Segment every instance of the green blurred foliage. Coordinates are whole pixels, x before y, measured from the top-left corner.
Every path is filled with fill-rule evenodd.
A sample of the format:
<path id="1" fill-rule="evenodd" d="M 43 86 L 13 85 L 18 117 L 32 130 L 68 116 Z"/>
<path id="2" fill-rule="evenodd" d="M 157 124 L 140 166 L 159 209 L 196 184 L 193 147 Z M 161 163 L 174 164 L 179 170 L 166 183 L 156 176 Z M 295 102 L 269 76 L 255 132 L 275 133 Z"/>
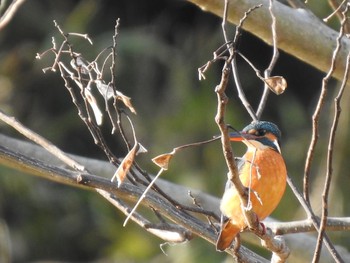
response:
<path id="1" fill-rule="evenodd" d="M 50 140 L 65 151 L 95 158 L 105 159 L 104 155 L 94 144 L 87 130 L 81 122 L 59 75 L 50 72 L 43 74 L 41 69 L 51 65 L 53 57 L 45 57 L 41 60 L 35 60 L 35 54 L 51 47 L 51 36 L 59 37 L 52 21 L 56 19 L 66 32 L 88 33 L 94 42 L 93 46 L 80 39 L 74 40 L 74 47 L 91 60 L 104 48 L 111 45 L 115 19 L 121 18 L 118 40 L 117 73 L 117 88 L 132 98 L 139 115 L 132 116 L 138 138 L 150 152 L 138 158 L 141 166 L 156 174 L 157 168 L 149 161 L 156 155 L 170 151 L 177 146 L 210 138 L 218 132 L 214 119 L 216 111 L 216 98 L 214 90 L 220 79 L 220 64 L 215 65 L 207 72 L 205 81 L 198 81 L 197 69 L 212 58 L 212 54 L 223 42 L 220 19 L 184 1 L 95 1 L 91 0 L 65 1 L 27 1 L 20 9 L 12 21 L 0 34 L 0 103 L 1 109 L 15 116 L 27 126 Z M 216 252 L 214 247 L 199 239 L 180 245 L 166 244 L 162 247 L 168 255 L 163 254 L 159 246 L 163 242 L 130 223 L 126 228 L 122 227 L 124 216 L 95 194 L 31 177 L 0 166 L 0 219 L 8 225 L 13 262 L 44 261 L 147 262 L 222 262 L 227 256 Z M 311 116 L 318 98 L 323 74 L 281 52 L 274 74 L 284 76 L 288 82 L 288 89 L 283 96 L 270 96 L 263 118 L 276 122 L 283 131 L 282 147 L 290 174 L 301 188 L 306 151 L 311 137 Z M 222 195 L 226 174 L 226 170 L 219 144 L 213 143 L 201 147 L 186 149 L 176 155 L 165 178 L 183 185 L 200 189 L 216 196 Z M 342 114 L 334 163 L 335 177 L 332 192 L 331 215 L 343 215 L 350 212 L 346 204 L 349 198 L 346 185 L 342 183 L 347 175 L 346 157 L 348 153 L 349 121 L 348 114 Z M 321 135 L 312 172 L 313 188 L 313 203 L 319 212 L 324 175 L 328 131 L 332 117 L 334 92 L 330 92 L 321 122 Z M 272 49 L 248 33 L 244 33 L 240 45 L 240 50 L 262 71 L 268 65 Z M 256 78 L 254 72 L 242 61 L 238 61 L 241 80 L 252 105 L 256 108 L 262 92 L 262 83 Z M 238 98 L 232 82 L 230 84 L 230 102 L 227 114 L 227 121 L 239 130 L 251 120 Z M 273 216 L 281 220 L 301 219 L 305 216 L 292 194 L 289 190 Z M 119 157 L 127 151 L 119 139 L 111 137 L 109 141 Z M 0 123 L 1 132 L 15 136 L 19 136 L 11 129 Z M 344 112 L 349 110 L 349 93 L 345 92 L 343 103 Z M 344 235 L 336 234 L 334 238 L 347 245 L 350 239 Z M 236 155 L 242 154 L 245 148 L 235 144 Z"/>

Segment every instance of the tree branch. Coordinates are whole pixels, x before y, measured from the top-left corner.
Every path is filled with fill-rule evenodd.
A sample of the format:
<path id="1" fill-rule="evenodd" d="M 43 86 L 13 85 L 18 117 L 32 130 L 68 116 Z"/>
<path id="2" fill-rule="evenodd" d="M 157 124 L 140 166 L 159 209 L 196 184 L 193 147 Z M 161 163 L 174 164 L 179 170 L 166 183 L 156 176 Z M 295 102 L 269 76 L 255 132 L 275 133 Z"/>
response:
<path id="1" fill-rule="evenodd" d="M 99 176 L 84 174 L 77 172 L 62 168 L 63 163 L 52 155 L 47 154 L 46 150 L 31 143 L 11 138 L 4 135 L 0 134 L 0 165 L 4 165 L 15 169 L 61 183 L 70 185 L 76 187 L 93 190 L 97 187 L 97 191 L 102 195 L 106 195 L 112 199 L 117 199 L 117 201 L 112 201 L 105 197 L 110 202 L 117 207 L 116 202 L 121 201 L 119 205 L 123 205 L 123 200 L 131 200 L 135 202 L 143 192 L 145 187 L 138 187 L 128 183 L 119 189 L 109 179 L 115 171 L 115 167 L 110 163 L 106 161 L 101 161 L 84 157 L 69 155 L 72 159 L 85 166 L 84 167 L 93 174 L 98 174 Z M 310 247 L 308 256 L 312 256 L 312 252 L 316 242 L 316 238 L 301 232 L 314 232 L 315 230 L 311 219 L 287 223 L 275 222 L 275 220 L 265 219 L 265 223 L 277 235 L 293 233 L 301 233 L 297 235 L 286 235 L 285 237 L 292 252 L 291 259 L 300 258 L 305 260 L 305 246 Z M 160 188 L 174 198 L 180 203 L 188 206 L 193 205 L 193 200 L 188 195 L 188 191 L 191 191 L 191 195 L 195 197 L 197 202 L 200 203 L 202 208 L 213 212 L 219 214 L 219 198 L 209 195 L 198 190 L 174 184 L 165 180 L 160 178 L 157 183 Z M 328 218 L 326 231 L 350 231 L 350 218 Z M 216 233 L 212 228 L 208 228 L 208 224 L 202 222 L 196 218 L 193 234 L 199 231 L 201 235 L 204 234 L 211 243 L 216 243 Z M 150 205 L 155 208 L 160 208 L 163 203 L 153 204 L 161 197 L 153 192 L 149 195 L 148 193 L 143 205 Z M 338 249 L 341 253 L 344 259 L 350 258 L 350 253 L 344 248 Z M 150 226 L 147 221 L 143 217 L 143 221 L 139 218 L 140 222 L 135 222 L 153 234 L 144 226 Z M 247 235 L 241 235 L 249 243 L 256 243 L 257 239 Z M 326 251 L 322 253 L 322 258 L 328 258 Z M 250 255 L 251 251 L 244 250 Z M 188 231 L 187 234 L 182 237 L 188 237 Z M 172 218 L 171 211 L 169 213 Z M 136 217 L 141 215 L 136 214 Z"/>
<path id="2" fill-rule="evenodd" d="M 332 54 L 338 33 L 329 27 L 308 10 L 302 9 L 294 9 L 276 1 L 274 3 L 274 12 L 276 19 L 277 44 L 280 49 L 290 54 L 322 71 L 327 73 L 332 56 Z M 269 10 L 269 0 L 229 0 L 228 21 L 237 25 L 246 10 L 259 4 L 264 5 L 255 12 L 254 16 L 250 16 L 245 23 L 243 28 L 260 38 L 267 43 L 272 45 L 271 26 L 271 16 Z M 350 49 L 350 41 L 347 39 L 342 39 L 342 48 L 339 52 L 335 70 L 333 76 L 340 80 L 342 79 L 346 63 L 345 58 Z M 224 9 L 224 1 L 220 0 L 187 0 L 202 8 L 204 10 L 209 11 L 221 17 Z"/>

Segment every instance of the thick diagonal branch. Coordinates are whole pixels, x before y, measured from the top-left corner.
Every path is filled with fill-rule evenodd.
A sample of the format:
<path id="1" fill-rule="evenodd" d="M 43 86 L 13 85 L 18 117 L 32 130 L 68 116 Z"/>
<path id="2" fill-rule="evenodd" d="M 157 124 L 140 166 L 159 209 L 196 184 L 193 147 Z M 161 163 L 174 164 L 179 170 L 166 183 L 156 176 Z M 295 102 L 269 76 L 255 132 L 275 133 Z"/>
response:
<path id="1" fill-rule="evenodd" d="M 334 46 L 338 33 L 329 27 L 308 10 L 299 8 L 295 9 L 287 6 L 275 0 L 274 5 L 274 13 L 276 18 L 277 24 L 276 32 L 278 37 L 277 44 L 280 49 L 324 72 L 328 72 L 328 66 L 331 60 Z M 269 0 L 229 0 L 228 21 L 237 25 L 245 12 L 250 8 L 259 4 L 264 5 L 254 13 L 254 16 L 250 16 L 245 23 L 243 28 L 255 35 L 272 46 L 271 25 L 271 16 L 269 10 Z M 346 63 L 346 56 L 350 49 L 350 39 L 342 39 L 342 46 L 336 64 L 336 68 L 333 75 L 341 81 Z M 205 10 L 213 13 L 221 17 L 224 9 L 224 1 L 220 0 L 188 0 Z"/>

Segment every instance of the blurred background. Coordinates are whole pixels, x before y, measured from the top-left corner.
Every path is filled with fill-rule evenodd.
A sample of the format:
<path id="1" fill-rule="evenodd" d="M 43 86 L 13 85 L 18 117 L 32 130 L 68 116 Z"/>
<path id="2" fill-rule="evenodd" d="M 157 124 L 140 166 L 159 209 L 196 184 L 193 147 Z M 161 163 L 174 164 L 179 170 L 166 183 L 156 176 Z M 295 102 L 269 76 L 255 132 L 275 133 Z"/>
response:
<path id="1" fill-rule="evenodd" d="M 129 1 L 64 0 L 60 1 L 43 1 L 33 0 L 25 2 L 8 26 L 0 32 L 0 109 L 14 116 L 28 127 L 45 137 L 67 152 L 89 157 L 106 160 L 105 156 L 94 143 L 88 131 L 80 119 L 60 76 L 51 72 L 43 73 L 41 69 L 52 65 L 53 57 L 49 55 L 41 60 L 35 60 L 36 54 L 52 47 L 51 36 L 59 37 L 52 20 L 57 21 L 66 32 L 88 33 L 95 43 L 92 47 L 82 40 L 73 40 L 76 49 L 84 53 L 87 59 L 92 60 L 102 49 L 111 45 L 116 18 L 120 18 L 117 55 L 117 88 L 131 98 L 138 114 L 132 117 L 139 140 L 149 151 L 138 159 L 140 165 L 151 173 L 156 173 L 157 169 L 150 160 L 156 155 L 170 151 L 177 146 L 210 138 L 219 133 L 214 118 L 216 111 L 216 97 L 214 90 L 220 79 L 220 64 L 214 65 L 206 74 L 206 80 L 199 81 L 197 69 L 211 59 L 214 51 L 223 44 L 220 18 L 201 10 L 189 2 L 177 0 Z M 198 238 L 182 245 L 163 245 L 166 256 L 160 249 L 161 241 L 130 223 L 123 229 L 124 216 L 111 205 L 94 193 L 65 186 L 27 175 L 4 167 L 0 167 L 0 232 L 9 238 L 12 262 L 223 262 L 226 258 L 225 254 L 216 252 L 213 246 Z M 325 74 L 282 52 L 273 74 L 284 76 L 289 84 L 286 92 L 280 96 L 271 94 L 262 118 L 277 123 L 283 132 L 282 149 L 290 175 L 301 188 L 306 154 L 311 137 L 311 118 L 320 92 L 321 82 Z M 220 145 L 216 143 L 188 149 L 177 154 L 164 178 L 183 185 L 199 189 L 218 197 L 222 194 L 226 177 L 226 171 Z M 334 156 L 334 175 L 331 194 L 330 216 L 343 216 L 350 213 L 348 185 L 349 167 L 345 157 L 349 154 L 349 114 L 342 114 L 340 121 Z M 312 179 L 312 202 L 316 212 L 321 211 L 321 193 L 323 189 L 328 134 L 333 115 L 333 100 L 340 86 L 336 82 L 332 81 L 321 119 L 320 138 L 311 173 Z M 245 31 L 242 36 L 239 49 L 263 72 L 271 60 L 272 48 Z M 239 71 L 243 87 L 252 106 L 256 108 L 261 95 L 263 85 L 246 63 L 239 61 Z M 230 101 L 226 120 L 238 130 L 252 121 L 242 105 L 231 81 L 228 93 Z M 306 216 L 288 188 L 286 194 L 273 217 L 283 221 L 302 219 Z M 331 12 L 326 1 L 309 1 L 312 9 L 318 16 L 325 17 Z M 348 234 L 340 232 L 331 235 L 333 241 L 350 249 L 350 239 Z M 108 142 L 120 158 L 127 150 L 118 139 L 111 137 Z M 0 122 L 0 132 L 15 137 L 22 138 L 13 129 Z M 342 100 L 343 112 L 349 112 L 350 93 L 347 89 Z M 234 145 L 237 157 L 243 153 L 244 146 Z"/>

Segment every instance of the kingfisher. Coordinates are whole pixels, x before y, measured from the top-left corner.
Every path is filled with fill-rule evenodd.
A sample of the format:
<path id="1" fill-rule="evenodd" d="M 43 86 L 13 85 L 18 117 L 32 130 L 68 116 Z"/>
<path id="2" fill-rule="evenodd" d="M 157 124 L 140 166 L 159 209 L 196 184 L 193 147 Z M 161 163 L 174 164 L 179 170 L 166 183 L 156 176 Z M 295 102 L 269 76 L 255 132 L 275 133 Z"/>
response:
<path id="1" fill-rule="evenodd" d="M 243 185 L 248 188 L 248 201 L 251 205 L 251 208 L 257 216 L 259 221 L 263 220 L 272 213 L 279 203 L 284 193 L 286 186 L 287 172 L 285 163 L 280 151 L 279 141 L 281 137 L 281 132 L 275 124 L 267 121 L 253 121 L 240 132 L 230 133 L 230 141 L 241 141 L 247 146 L 247 150 L 242 158 L 236 158 L 236 161 L 240 179 Z M 216 246 L 217 251 L 223 251 L 229 248 L 236 235 L 247 227 L 247 223 L 243 214 L 242 209 L 249 209 L 241 206 L 240 200 L 237 192 L 232 182 L 228 180 L 220 205 L 220 209 L 222 214 L 221 221 L 221 227 Z"/>

